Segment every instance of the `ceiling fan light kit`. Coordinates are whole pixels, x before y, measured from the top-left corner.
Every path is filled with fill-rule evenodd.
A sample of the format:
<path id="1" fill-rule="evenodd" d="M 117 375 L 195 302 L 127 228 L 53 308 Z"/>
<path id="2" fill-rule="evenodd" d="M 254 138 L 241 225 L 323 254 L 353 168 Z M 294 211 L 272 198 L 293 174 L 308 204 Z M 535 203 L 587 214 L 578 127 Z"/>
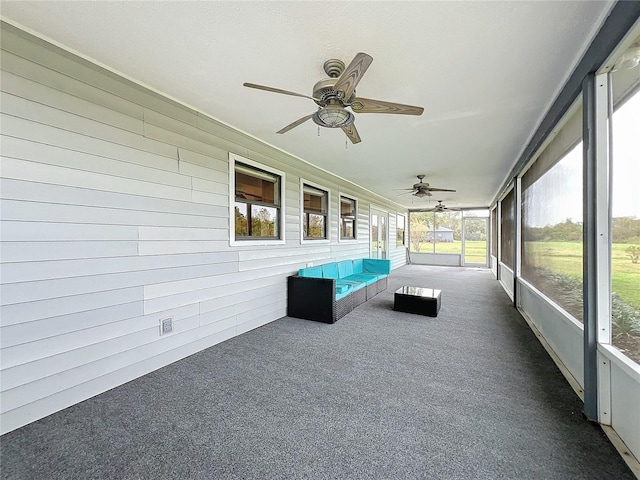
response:
<path id="1" fill-rule="evenodd" d="M 313 114 L 312 119 L 314 122 L 320 126 L 331 128 L 339 128 L 351 125 L 355 120 L 354 114 L 338 105 L 329 105 L 324 108 L 321 108 Z"/>
<path id="2" fill-rule="evenodd" d="M 355 116 L 353 112 L 360 113 L 378 113 L 412 115 L 421 115 L 424 109 L 419 107 L 356 97 L 355 88 L 374 59 L 370 55 L 361 52 L 356 55 L 347 67 L 340 59 L 329 59 L 323 65 L 325 72 L 329 78 L 319 81 L 314 85 L 312 97 L 276 88 L 250 83 L 243 83 L 246 87 L 306 98 L 313 100 L 319 108 L 316 112 L 301 118 L 279 130 L 279 134 L 285 133 L 310 119 L 319 126 L 329 128 L 341 128 L 352 143 L 357 144 L 361 139 L 355 127 Z M 352 111 L 346 109 L 350 107 Z"/>

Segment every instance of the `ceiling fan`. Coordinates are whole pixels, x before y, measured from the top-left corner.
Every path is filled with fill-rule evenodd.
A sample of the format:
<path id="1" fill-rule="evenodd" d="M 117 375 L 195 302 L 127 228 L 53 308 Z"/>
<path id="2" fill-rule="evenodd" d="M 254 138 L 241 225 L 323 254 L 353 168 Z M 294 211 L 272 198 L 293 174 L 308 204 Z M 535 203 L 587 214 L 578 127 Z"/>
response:
<path id="1" fill-rule="evenodd" d="M 357 54 L 346 69 L 342 61 L 335 59 L 326 60 L 323 67 L 329 78 L 321 80 L 314 85 L 312 96 L 306 95 L 271 87 L 250 83 L 243 83 L 245 87 L 253 88 L 283 94 L 307 98 L 315 102 L 318 107 L 317 111 L 301 118 L 279 130 L 277 134 L 283 134 L 311 119 L 319 126 L 330 128 L 341 128 L 353 144 L 359 143 L 361 139 L 354 124 L 355 117 L 353 112 L 358 113 L 376 113 L 414 115 L 421 115 L 425 109 L 420 107 L 364 98 L 356 96 L 355 88 L 374 59 L 370 55 L 361 52 Z"/>
<path id="2" fill-rule="evenodd" d="M 443 204 L 441 200 L 438 200 L 438 202 L 434 207 L 430 209 L 422 210 L 420 211 L 431 212 L 439 212 L 454 211 L 458 211 L 462 210 L 458 208 L 453 208 L 447 207 Z"/>
<path id="3" fill-rule="evenodd" d="M 413 195 L 421 198 L 427 196 L 429 197 L 432 196 L 432 192 L 455 192 L 456 190 L 432 187 L 429 183 L 423 182 L 424 176 L 426 175 L 422 174 L 417 176 L 420 182 L 413 184 L 412 188 L 400 190 L 407 190 Z"/>

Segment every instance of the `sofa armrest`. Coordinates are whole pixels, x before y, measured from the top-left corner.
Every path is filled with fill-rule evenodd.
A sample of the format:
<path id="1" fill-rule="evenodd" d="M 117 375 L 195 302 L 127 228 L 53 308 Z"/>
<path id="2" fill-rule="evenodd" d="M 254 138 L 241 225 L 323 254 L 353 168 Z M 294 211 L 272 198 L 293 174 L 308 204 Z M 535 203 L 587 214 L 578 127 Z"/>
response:
<path id="1" fill-rule="evenodd" d="M 365 273 L 369 272 L 389 275 L 391 272 L 391 264 L 390 260 L 384 259 L 363 259 L 363 272 Z"/>
<path id="2" fill-rule="evenodd" d="M 336 320 L 335 279 L 331 279 L 307 277 L 302 277 L 296 275 L 288 277 L 288 296 L 287 300 L 288 312 L 288 316 L 330 323 L 334 323 Z"/>

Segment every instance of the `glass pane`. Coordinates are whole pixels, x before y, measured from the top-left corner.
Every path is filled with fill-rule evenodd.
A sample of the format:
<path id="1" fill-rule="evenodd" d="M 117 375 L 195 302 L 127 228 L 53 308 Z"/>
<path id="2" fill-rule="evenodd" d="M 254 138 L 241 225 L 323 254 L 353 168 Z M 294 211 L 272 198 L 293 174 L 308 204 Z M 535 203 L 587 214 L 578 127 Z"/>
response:
<path id="1" fill-rule="evenodd" d="M 640 190 L 637 185 L 640 177 L 640 90 L 614 113 L 612 121 L 612 160 L 612 256 L 611 260 L 612 278 L 612 344 L 636 362 L 640 364 Z"/>
<path id="2" fill-rule="evenodd" d="M 577 319 L 582 321 L 583 313 L 582 271 L 583 267 L 582 214 L 582 144 L 581 142 L 549 170 L 523 190 L 522 203 L 522 277 Z"/>
<path id="3" fill-rule="evenodd" d="M 512 189 L 501 202 L 501 262 L 513 270 L 514 268 L 514 245 L 515 225 L 514 192 Z M 579 200 L 581 204 L 581 198 Z"/>
<path id="4" fill-rule="evenodd" d="M 404 215 L 397 215 L 396 232 L 396 236 L 397 246 L 403 246 L 405 243 L 405 219 Z"/>
<path id="5" fill-rule="evenodd" d="M 459 254 L 462 252 L 461 237 L 461 229 L 462 221 L 460 212 L 435 212 L 435 229 L 430 235 L 430 240 L 433 244 L 435 253 L 448 253 Z"/>
<path id="6" fill-rule="evenodd" d="M 241 236 L 248 236 L 248 225 L 247 208 L 247 204 L 235 202 L 235 233 L 236 237 Z"/>
<path id="7" fill-rule="evenodd" d="M 344 216 L 355 216 L 355 202 L 354 200 L 341 197 L 340 201 L 341 215 Z"/>
<path id="8" fill-rule="evenodd" d="M 355 220 L 351 219 L 351 220 L 342 218 L 341 238 L 346 239 L 351 239 L 355 238 L 354 231 L 355 233 Z"/>
<path id="9" fill-rule="evenodd" d="M 378 216 L 374 214 L 371 217 L 371 246 L 372 252 L 375 252 L 375 257 L 373 258 L 377 258 L 378 244 Z"/>
<path id="10" fill-rule="evenodd" d="M 342 228 L 341 229 L 341 239 L 355 239 L 355 200 L 349 199 L 344 197 L 340 197 L 340 211 Z"/>
<path id="11" fill-rule="evenodd" d="M 491 254 L 497 258 L 497 244 L 498 246 L 497 235 L 498 230 L 497 227 L 497 208 L 494 208 L 491 212 Z"/>
<path id="12" fill-rule="evenodd" d="M 309 211 L 320 213 L 326 213 L 327 209 L 327 196 L 326 191 L 323 195 L 318 195 L 313 193 L 305 192 L 304 195 L 304 210 Z"/>
<path id="13" fill-rule="evenodd" d="M 381 249 L 383 253 L 387 251 L 386 246 L 387 233 L 386 230 L 386 216 L 381 216 L 379 217 L 380 223 L 380 235 L 379 239 L 381 243 Z M 382 258 L 387 258 L 383 256 Z"/>
<path id="14" fill-rule="evenodd" d="M 414 252 L 433 253 L 433 244 L 434 212 L 409 212 L 410 230 L 410 251 Z"/>
<path id="15" fill-rule="evenodd" d="M 325 229 L 325 217 L 322 215 L 313 214 L 309 214 L 304 216 L 309 218 L 309 223 L 307 237 L 312 238 L 326 238 Z"/>
<path id="16" fill-rule="evenodd" d="M 267 203 L 275 205 L 279 203 L 277 196 L 278 187 L 277 186 L 278 181 L 274 182 L 261 178 L 255 177 L 243 172 L 236 171 L 235 176 L 235 192 L 236 200 L 246 200 L 250 202 L 258 202 Z"/>
<path id="17" fill-rule="evenodd" d="M 487 259 L 487 220 L 484 218 L 472 218 L 466 217 L 464 223 L 465 232 L 464 264 L 479 264 L 486 265 Z"/>
<path id="18" fill-rule="evenodd" d="M 263 237 L 278 238 L 277 217 L 278 210 L 276 208 L 257 205 L 251 205 L 251 231 L 250 235 L 254 237 Z"/>

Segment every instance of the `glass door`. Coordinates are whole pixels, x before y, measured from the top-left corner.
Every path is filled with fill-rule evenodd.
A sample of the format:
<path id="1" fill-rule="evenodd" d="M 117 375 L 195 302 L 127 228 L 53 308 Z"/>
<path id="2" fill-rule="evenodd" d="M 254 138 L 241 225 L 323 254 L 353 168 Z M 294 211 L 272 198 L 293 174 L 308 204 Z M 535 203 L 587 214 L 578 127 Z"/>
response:
<path id="1" fill-rule="evenodd" d="M 469 265 L 486 267 L 488 264 L 488 250 L 487 246 L 488 232 L 488 218 L 467 217 L 463 217 L 462 234 L 462 247 L 463 265 L 467 266 Z"/>
<path id="2" fill-rule="evenodd" d="M 371 217 L 370 221 L 371 229 L 371 250 L 370 257 L 378 259 L 387 259 L 387 245 L 388 243 L 387 234 L 388 214 L 379 210 L 371 209 Z"/>

